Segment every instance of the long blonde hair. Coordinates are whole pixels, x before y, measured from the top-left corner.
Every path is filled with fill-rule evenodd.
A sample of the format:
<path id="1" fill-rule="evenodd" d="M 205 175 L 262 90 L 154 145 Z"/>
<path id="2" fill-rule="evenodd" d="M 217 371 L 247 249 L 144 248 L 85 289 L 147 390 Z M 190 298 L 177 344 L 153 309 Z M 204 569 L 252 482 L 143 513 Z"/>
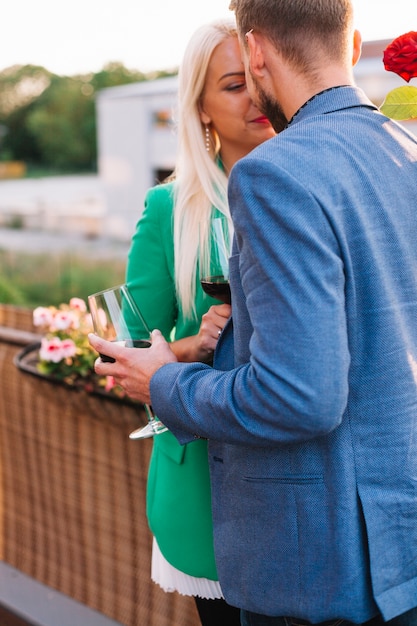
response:
<path id="1" fill-rule="evenodd" d="M 215 48 L 227 38 L 237 36 L 236 26 L 233 20 L 219 20 L 201 27 L 195 32 L 187 46 L 179 72 L 178 97 L 178 151 L 175 170 L 174 237 L 175 274 L 177 296 L 184 315 L 191 317 L 195 314 L 196 270 L 199 257 L 199 236 L 203 249 L 207 246 L 208 228 L 214 206 L 220 213 L 230 218 L 227 196 L 227 177 L 217 162 L 220 146 L 219 138 L 211 131 L 213 145 L 208 153 L 205 141 L 205 129 L 200 118 L 199 107 L 205 84 L 208 67 Z"/>

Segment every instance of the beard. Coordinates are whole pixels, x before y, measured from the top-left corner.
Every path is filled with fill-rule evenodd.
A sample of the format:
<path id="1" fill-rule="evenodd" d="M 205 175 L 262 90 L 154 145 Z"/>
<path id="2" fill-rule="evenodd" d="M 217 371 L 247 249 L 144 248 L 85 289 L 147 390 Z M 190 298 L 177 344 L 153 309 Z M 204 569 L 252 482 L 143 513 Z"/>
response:
<path id="1" fill-rule="evenodd" d="M 259 83 L 250 71 L 253 86 L 257 97 L 253 99 L 255 104 L 259 109 L 269 120 L 276 133 L 281 132 L 287 126 L 288 122 L 278 101 L 277 101 L 266 93 L 259 84 Z"/>

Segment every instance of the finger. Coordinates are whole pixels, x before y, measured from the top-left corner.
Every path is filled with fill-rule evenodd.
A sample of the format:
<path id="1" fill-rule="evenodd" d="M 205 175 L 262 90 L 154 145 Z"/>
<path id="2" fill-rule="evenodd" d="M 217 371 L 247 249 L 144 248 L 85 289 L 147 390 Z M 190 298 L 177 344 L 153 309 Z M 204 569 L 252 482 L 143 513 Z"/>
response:
<path id="1" fill-rule="evenodd" d="M 97 343 L 99 340 L 99 338 L 93 333 L 89 333 L 88 336 L 88 340 L 91 346 L 97 351 Z"/>
<path id="2" fill-rule="evenodd" d="M 165 339 L 160 330 L 156 329 L 154 329 L 151 334 L 152 342 L 153 346 L 162 344 L 166 343 Z"/>
<path id="3" fill-rule="evenodd" d="M 219 306 L 221 307 L 220 308 L 219 312 L 221 316 L 226 317 L 230 317 L 231 311 L 231 305 L 227 304 L 223 304 Z"/>
<path id="4" fill-rule="evenodd" d="M 105 375 L 105 374 L 102 370 L 104 366 L 109 364 L 105 364 L 102 360 L 101 357 L 99 357 L 95 360 L 94 365 L 94 371 L 99 375 Z"/>
<path id="5" fill-rule="evenodd" d="M 90 344 L 99 354 L 103 354 L 109 357 L 115 358 L 120 351 L 120 347 L 115 342 L 111 342 L 103 339 L 99 337 L 93 333 L 88 333 L 88 339 Z"/>
<path id="6" fill-rule="evenodd" d="M 231 305 L 225 304 L 221 304 L 223 305 L 215 305 L 209 310 L 211 310 L 213 315 L 226 319 L 230 317 L 231 313 Z"/>

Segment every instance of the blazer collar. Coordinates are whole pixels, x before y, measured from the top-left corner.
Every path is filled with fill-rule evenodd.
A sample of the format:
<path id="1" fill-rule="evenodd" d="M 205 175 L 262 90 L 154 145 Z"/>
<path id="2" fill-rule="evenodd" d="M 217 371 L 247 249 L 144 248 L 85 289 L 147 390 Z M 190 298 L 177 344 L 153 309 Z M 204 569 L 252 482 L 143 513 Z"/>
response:
<path id="1" fill-rule="evenodd" d="M 379 110 L 369 99 L 361 89 L 357 87 L 348 85 L 337 86 L 326 89 L 313 96 L 305 103 L 301 106 L 288 123 L 287 127 L 305 119 L 313 115 L 328 113 L 343 109 L 355 107 L 367 107 L 375 110 Z"/>

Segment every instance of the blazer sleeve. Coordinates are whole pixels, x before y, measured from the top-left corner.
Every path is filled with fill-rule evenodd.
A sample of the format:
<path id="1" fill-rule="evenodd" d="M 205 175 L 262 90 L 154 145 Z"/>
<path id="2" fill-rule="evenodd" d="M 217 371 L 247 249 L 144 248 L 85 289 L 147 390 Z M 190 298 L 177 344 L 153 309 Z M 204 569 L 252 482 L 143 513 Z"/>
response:
<path id="1" fill-rule="evenodd" d="M 234 336 L 234 368 L 229 371 L 212 370 L 196 364 L 170 364 L 161 368 L 151 380 L 151 392 L 158 415 L 183 443 L 193 434 L 224 442 L 263 445 L 301 442 L 328 433 L 340 424 L 347 403 L 349 359 L 344 289 L 344 269 L 336 236 L 319 203 L 299 182 L 269 161 L 255 156 L 242 159 L 233 168 L 229 181 L 229 197 L 235 229 L 235 276 L 231 269 L 232 309 Z M 220 339 L 216 363 L 221 364 L 221 354 L 224 341 Z"/>
<path id="2" fill-rule="evenodd" d="M 126 274 L 126 283 L 147 323 L 151 330 L 158 328 L 167 340 L 175 325 L 177 317 L 177 310 L 173 269 L 174 263 L 172 225 L 173 189 L 172 183 L 155 187 L 149 190 L 146 196 L 144 211 L 138 222 L 128 255 Z"/>

